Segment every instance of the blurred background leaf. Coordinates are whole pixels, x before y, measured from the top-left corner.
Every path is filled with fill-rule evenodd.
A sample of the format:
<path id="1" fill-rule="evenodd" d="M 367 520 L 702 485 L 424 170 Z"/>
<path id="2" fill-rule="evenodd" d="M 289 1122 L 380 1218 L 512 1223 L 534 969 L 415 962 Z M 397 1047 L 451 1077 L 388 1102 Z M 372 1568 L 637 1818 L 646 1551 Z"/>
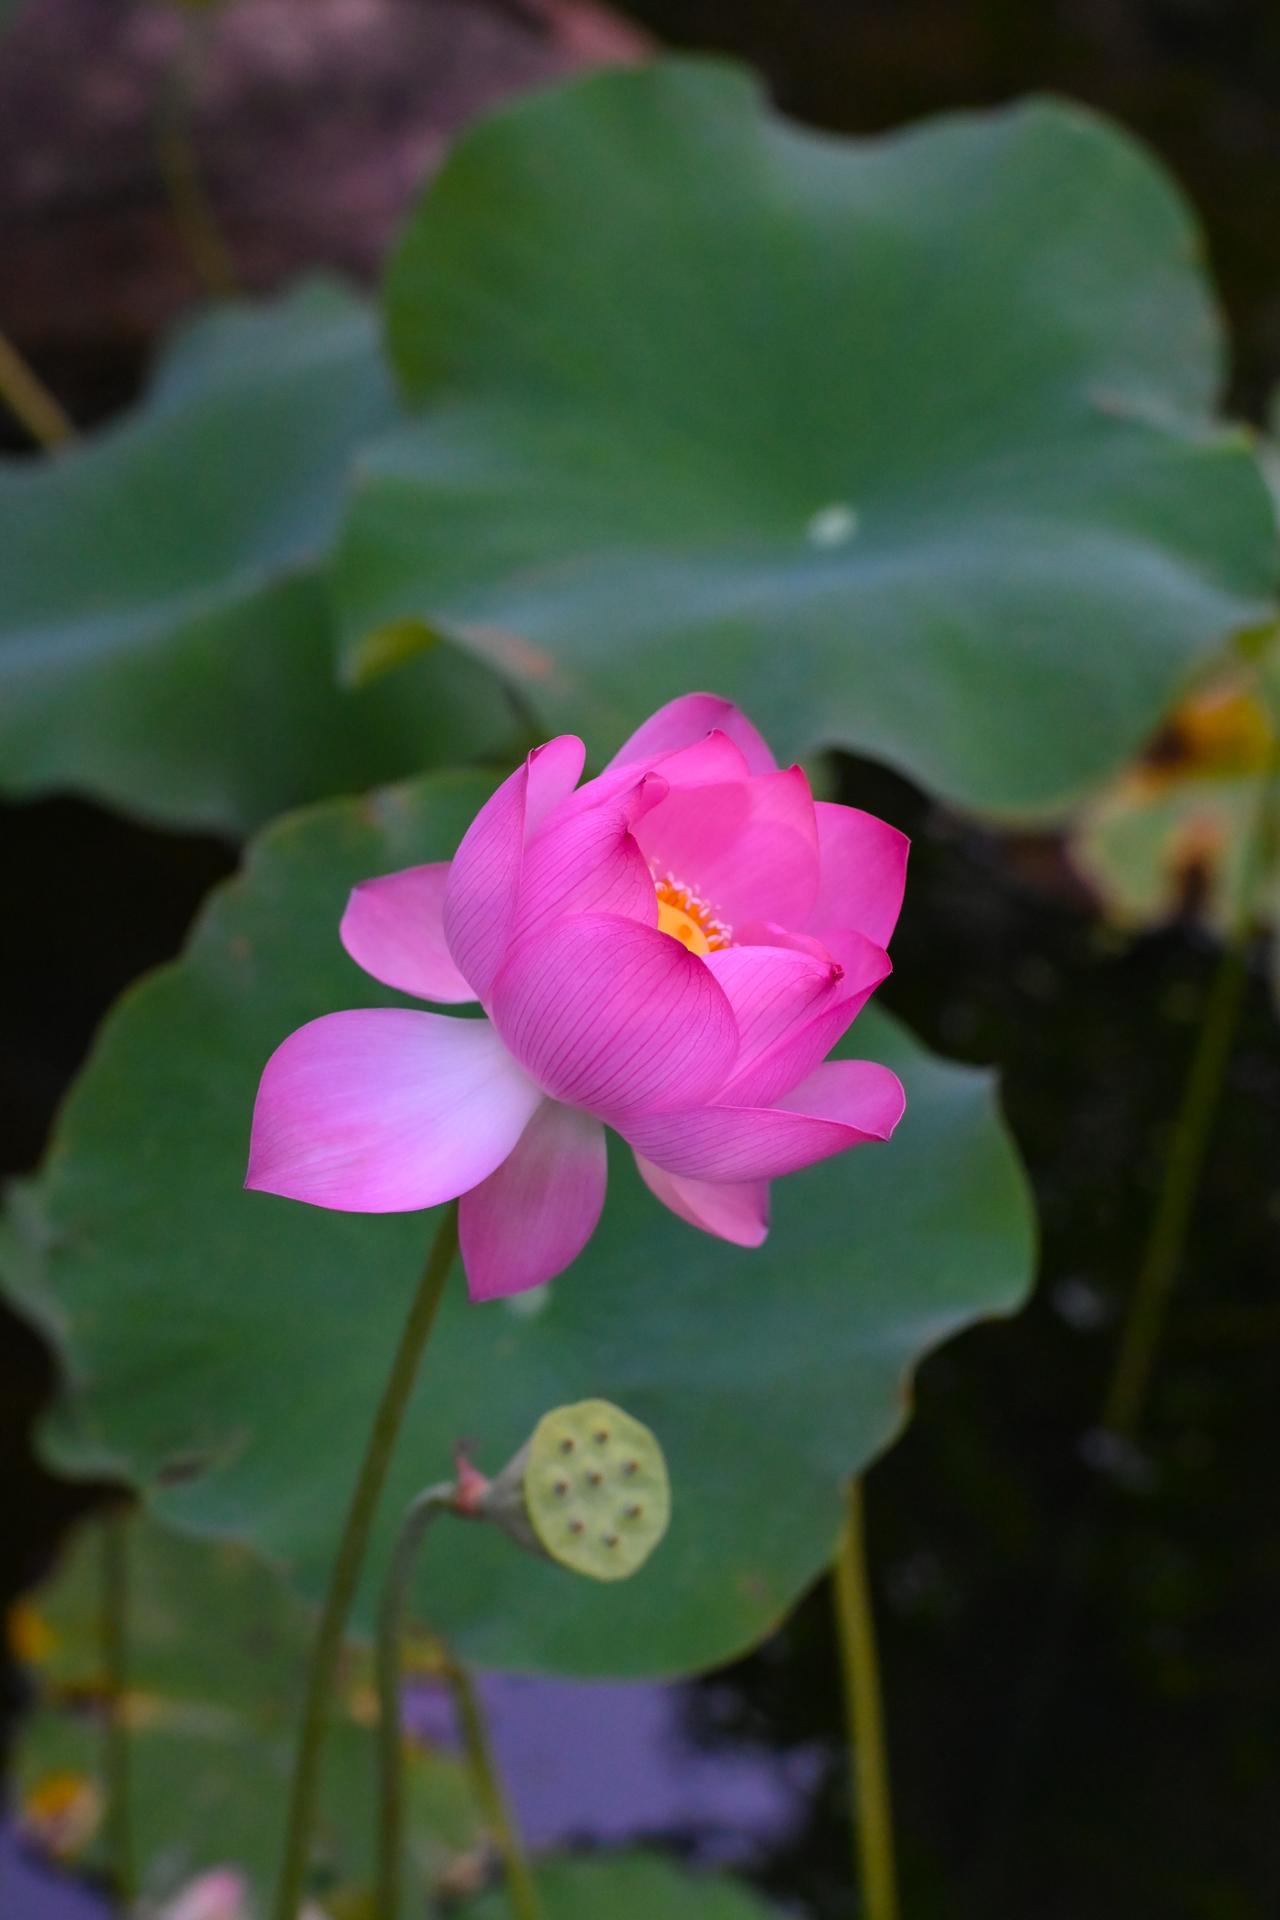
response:
<path id="1" fill-rule="evenodd" d="M 774 1230 L 764 1250 L 746 1254 L 681 1225 L 655 1204 L 619 1152 L 603 1223 L 584 1256 L 546 1292 L 506 1305 L 472 1307 L 455 1275 L 399 1451 L 370 1565 L 381 1564 L 391 1520 L 416 1488 L 442 1474 L 463 1437 L 489 1469 L 507 1459 L 548 1406 L 599 1394 L 652 1426 L 668 1458 L 675 1495 L 671 1533 L 639 1578 L 600 1591 L 473 1528 L 423 1559 L 428 1617 L 480 1663 L 585 1675 L 677 1673 L 724 1660 L 768 1631 L 826 1564 L 838 1524 L 840 1479 L 885 1445 L 903 1422 L 909 1372 L 928 1349 L 976 1317 L 1013 1310 L 1030 1283 L 1031 1227 L 1027 1195 L 986 1075 L 942 1064 L 884 1017 L 865 1013 L 849 1036 L 855 1054 L 890 1060 L 908 1085 L 908 1116 L 890 1150 L 867 1149 L 777 1185 Z M 363 876 L 450 854 L 486 789 L 480 778 L 440 776 L 293 817 L 258 841 L 244 875 L 212 897 L 184 960 L 131 991 L 107 1025 L 58 1129 L 41 1188 L 25 1209 L 34 1257 L 14 1264 L 18 1291 L 60 1342 L 69 1383 L 54 1450 L 69 1468 L 126 1474 L 177 1524 L 251 1542 L 313 1595 L 322 1582 L 370 1410 L 434 1224 L 428 1215 L 336 1215 L 240 1191 L 254 1093 L 262 1063 L 286 1032 L 323 1010 L 391 999 L 342 953 L 336 930 L 349 887 Z"/>
<path id="2" fill-rule="evenodd" d="M 0 507 L 7 533 L 0 569 L 0 788 L 19 795 L 71 788 L 161 822 L 243 831 L 290 804 L 399 776 L 436 761 L 506 754 L 519 731 L 517 711 L 494 674 L 446 645 L 423 656 L 393 685 L 351 698 L 334 684 L 332 629 L 317 570 L 335 526 L 353 450 L 397 413 L 379 356 L 374 316 L 363 301 L 333 284 L 316 282 L 265 306 L 214 311 L 181 334 L 160 365 L 150 396 L 137 412 L 54 458 L 11 460 L 0 466 Z"/>
<path id="3" fill-rule="evenodd" d="M 1214 676 L 1177 706 L 1149 752 L 1082 809 L 1072 829 L 1071 850 L 1076 866 L 1100 898 L 1111 921 L 1129 932 L 1145 931 L 1181 916 L 1204 923 L 1221 937 L 1235 930 L 1248 873 L 1260 861 L 1251 916 L 1262 926 L 1273 928 L 1280 913 L 1280 850 L 1262 813 L 1268 781 L 1275 782 L 1280 722 L 1280 634 L 1259 636 L 1254 657 Z"/>
<path id="4" fill-rule="evenodd" d="M 768 718 L 783 754 L 834 743 L 884 759 L 950 802 L 1008 814 L 1056 807 L 1136 750 L 1189 667 L 1264 612 L 1277 575 L 1272 510 L 1246 439 L 1212 426 L 1222 349 L 1195 228 L 1174 188 L 1134 142 L 1084 111 L 1047 103 L 947 119 L 873 142 L 816 138 L 771 116 L 747 76 L 708 63 L 671 62 L 595 75 L 499 112 L 461 140 L 406 231 L 387 283 L 393 361 L 420 418 L 364 457 L 335 572 L 347 668 L 358 679 L 388 625 L 447 631 L 519 679 L 547 726 L 570 725 L 597 748 L 696 677 Z"/>
<path id="5" fill-rule="evenodd" d="M 141 1517 L 128 1524 L 130 1689 L 126 1697 L 134 1831 L 144 1893 L 162 1900 L 201 1871 L 231 1863 L 264 1895 L 278 1865 L 281 1817 L 295 1735 L 297 1693 L 312 1626 L 310 1612 L 263 1563 L 235 1544 L 184 1539 Z M 33 1841 L 78 1866 L 93 1860 L 99 1839 L 102 1673 L 100 1647 L 102 1522 L 82 1526 L 51 1583 L 10 1614 L 9 1638 L 34 1687 L 34 1708 L 21 1727 L 13 1763 L 19 1821 Z M 326 1763 L 316 1859 L 323 1878 L 337 1885 L 361 1884 L 370 1877 L 375 1816 L 375 1697 L 367 1660 L 352 1653 L 340 1682 Z M 410 1739 L 405 1750 L 413 1872 L 418 1884 L 446 1877 L 457 1860 L 480 1847 L 482 1828 L 462 1762 L 451 1754 Z"/>

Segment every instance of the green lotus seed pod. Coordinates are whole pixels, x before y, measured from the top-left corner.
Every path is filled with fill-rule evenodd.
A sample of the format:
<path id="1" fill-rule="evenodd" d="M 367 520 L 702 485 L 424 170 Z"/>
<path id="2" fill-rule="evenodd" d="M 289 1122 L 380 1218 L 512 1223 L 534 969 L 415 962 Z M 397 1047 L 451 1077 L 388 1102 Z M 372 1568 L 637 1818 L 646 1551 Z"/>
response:
<path id="1" fill-rule="evenodd" d="M 589 1400 L 548 1411 L 533 1432 L 524 1466 L 524 1497 L 528 1517 L 543 1549 L 565 1567 L 598 1580 L 624 1579 L 637 1571 L 664 1535 L 670 1516 L 670 1485 L 662 1449 L 651 1431 L 622 1410 L 602 1400 Z"/>

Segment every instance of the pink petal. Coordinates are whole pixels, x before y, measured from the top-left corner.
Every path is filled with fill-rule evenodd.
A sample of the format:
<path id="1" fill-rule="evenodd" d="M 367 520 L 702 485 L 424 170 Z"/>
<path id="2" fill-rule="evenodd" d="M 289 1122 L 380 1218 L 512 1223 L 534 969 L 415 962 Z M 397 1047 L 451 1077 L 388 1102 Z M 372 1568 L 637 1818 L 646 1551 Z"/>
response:
<path id="1" fill-rule="evenodd" d="M 651 715 L 614 755 L 609 767 L 636 762 L 653 763 L 662 756 L 693 745 L 714 729 L 728 736 L 742 750 L 752 774 L 776 771 L 776 760 L 756 728 L 732 702 L 707 693 L 692 693 L 676 698 Z"/>
<path id="2" fill-rule="evenodd" d="M 507 1296 L 538 1285 L 559 1274 L 579 1255 L 597 1225 L 604 1203 L 607 1169 L 605 1133 L 599 1121 L 577 1109 L 545 1100 L 506 1160 L 486 1179 L 463 1196 L 459 1213 L 460 1244 L 471 1298 L 481 1300 Z"/>
<path id="3" fill-rule="evenodd" d="M 508 1156 L 540 1102 L 539 1092 L 508 1053 L 490 1022 L 406 1009 L 379 1009 L 326 1015 L 293 1032 L 272 1055 L 263 1073 L 254 1112 L 246 1186 L 341 1211 L 392 1212 L 431 1207 L 476 1185 Z"/>
<path id="4" fill-rule="evenodd" d="M 858 809 L 818 801 L 816 808 L 820 870 L 819 891 L 807 926 L 818 932 L 825 927 L 855 927 L 881 947 L 887 946 L 901 909 L 910 841 L 904 834 L 876 817 Z"/>
<path id="5" fill-rule="evenodd" d="M 444 936 L 442 912 L 450 865 L 444 862 L 407 869 L 361 883 L 352 891 L 340 927 L 340 939 L 350 957 L 375 979 L 398 990 L 442 1004 L 474 1001 L 474 993 L 455 965 Z"/>
<path id="6" fill-rule="evenodd" d="M 843 937 L 839 958 L 824 953 L 821 959 L 804 949 L 778 945 L 732 948 L 707 956 L 706 962 L 730 998 L 739 1027 L 739 1053 L 730 1079 L 717 1097 L 718 1103 L 742 1106 L 771 1106 L 824 1060 L 892 966 L 886 954 L 860 935 L 851 932 Z"/>
<path id="7" fill-rule="evenodd" d="M 654 771 L 660 773 L 670 789 L 743 782 L 752 776 L 753 770 L 741 747 L 726 732 L 714 730 L 690 745 L 660 757 L 654 764 Z"/>
<path id="8" fill-rule="evenodd" d="M 657 775 L 630 776 L 621 789 L 595 805 L 583 804 L 591 786 L 580 789 L 552 813 L 539 833 L 526 848 L 511 937 L 514 942 L 553 919 L 572 913 L 592 912 L 620 915 L 656 927 L 657 901 L 652 874 L 632 832 L 634 824 L 666 796 L 666 782 Z"/>
<path id="9" fill-rule="evenodd" d="M 749 921 L 774 920 L 790 926 L 807 926 L 817 896 L 819 875 L 815 811 L 806 776 L 798 767 L 733 783 L 673 791 L 637 825 L 636 838 L 658 876 L 669 873 L 707 902 L 719 918 L 734 927 Z"/>
<path id="10" fill-rule="evenodd" d="M 706 966 L 677 941 L 651 927 L 616 915 L 571 915 L 525 937 L 513 947 L 494 985 L 494 1016 L 505 1042 L 529 1073 L 553 1098 L 597 1112 L 628 1112 L 702 1101 L 722 1084 L 734 1061 L 738 1034 L 729 1002 Z"/>
<path id="11" fill-rule="evenodd" d="M 792 1030 L 802 1025 L 838 992 L 843 977 L 841 969 L 825 952 L 809 953 L 778 945 L 734 946 L 705 956 L 704 962 L 723 989 L 731 1005 L 738 1028 L 738 1050 L 733 1069 L 732 1082 L 752 1074 L 762 1058 L 767 1057 Z"/>
<path id="12" fill-rule="evenodd" d="M 793 1171 L 858 1144 L 888 1139 L 901 1116 L 906 1097 L 895 1075 L 877 1063 L 838 1061 L 822 1064 L 776 1106 L 766 1108 L 713 1105 L 673 1112 L 627 1115 L 614 1122 L 639 1154 L 681 1177 L 712 1181 L 766 1180 Z"/>
<path id="13" fill-rule="evenodd" d="M 455 964 L 480 998 L 485 1000 L 510 939 L 525 845 L 551 810 L 572 790 L 582 770 L 584 750 L 581 740 L 566 734 L 534 750 L 485 804 L 467 831 L 452 862 L 442 913 L 445 936 Z"/>
<path id="14" fill-rule="evenodd" d="M 695 1227 L 737 1245 L 747 1247 L 759 1247 L 767 1236 L 769 1221 L 769 1188 L 767 1182 L 716 1183 L 687 1179 L 669 1173 L 637 1154 L 636 1166 L 648 1189 L 679 1218 Z"/>
<path id="15" fill-rule="evenodd" d="M 723 732 L 711 732 L 692 745 L 658 757 L 650 763 L 615 761 L 597 777 L 584 783 L 559 806 L 551 824 L 583 808 L 594 807 L 631 789 L 648 774 L 661 778 L 662 790 L 652 790 L 652 805 L 668 788 L 743 782 L 750 777 L 747 760 L 740 748 Z"/>

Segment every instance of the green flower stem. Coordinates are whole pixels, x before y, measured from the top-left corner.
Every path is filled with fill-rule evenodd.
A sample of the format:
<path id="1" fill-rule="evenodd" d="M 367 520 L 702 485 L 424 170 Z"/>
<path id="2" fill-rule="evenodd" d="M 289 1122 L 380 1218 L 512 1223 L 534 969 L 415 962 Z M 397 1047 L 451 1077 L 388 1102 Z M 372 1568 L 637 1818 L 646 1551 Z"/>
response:
<path id="1" fill-rule="evenodd" d="M 453 1201 L 446 1210 L 432 1246 L 393 1359 L 354 1488 L 316 1633 L 307 1679 L 275 1909 L 277 1920 L 296 1920 L 301 1901 L 319 1777 L 319 1763 L 328 1714 L 329 1695 L 372 1524 L 394 1448 L 457 1249 L 457 1204 Z"/>
<path id="2" fill-rule="evenodd" d="M 889 1772 L 875 1630 L 866 1551 L 862 1481 L 856 1477 L 848 1483 L 845 1520 L 833 1565 L 835 1612 L 842 1666 L 848 1735 L 853 1827 L 857 1837 L 856 1856 L 867 1920 L 896 1920 L 899 1912 L 893 1834 Z"/>
<path id="3" fill-rule="evenodd" d="M 379 1816 L 374 1910 L 379 1920 L 398 1920 L 402 1888 L 403 1770 L 401 1700 L 402 1686 L 402 1647 L 413 1566 L 423 1535 L 433 1519 L 450 1508 L 454 1494 L 453 1483 L 442 1483 L 424 1491 L 409 1505 L 398 1537 L 383 1594 L 378 1626 L 377 1669 L 379 1696 Z"/>
<path id="4" fill-rule="evenodd" d="M 183 41 L 164 84 L 156 116 L 156 153 L 176 230 L 193 269 L 207 294 L 224 298 L 237 292 L 237 277 L 231 253 L 223 237 L 203 175 L 192 132 L 192 105 L 211 21 L 187 10 L 183 22 Z"/>
<path id="5" fill-rule="evenodd" d="M 1271 858 L 1278 766 L 1274 752 L 1261 780 L 1255 818 L 1249 834 L 1231 933 L 1210 986 L 1106 1396 L 1101 1423 L 1103 1430 L 1121 1441 L 1134 1442 L 1140 1427 L 1169 1303 L 1183 1256 L 1241 1011 L 1260 884 Z"/>
<path id="6" fill-rule="evenodd" d="M 467 1670 L 446 1650 L 446 1672 L 456 1704 L 469 1768 L 487 1822 L 496 1839 L 505 1869 L 507 1893 L 515 1920 L 541 1920 L 541 1909 L 533 1877 L 497 1771 L 483 1711 Z"/>
<path id="7" fill-rule="evenodd" d="M 58 402 L 6 337 L 0 333 L 0 398 L 37 444 L 49 450 L 75 437 L 74 426 Z"/>
<path id="8" fill-rule="evenodd" d="M 123 1912 L 131 1908 L 135 1892 L 130 1785 L 131 1760 L 127 1720 L 128 1664 L 128 1570 L 130 1513 L 126 1507 L 116 1507 L 104 1516 L 101 1532 L 100 1640 L 103 1666 L 103 1738 L 102 1761 L 105 1802 L 104 1825 L 108 1870 L 116 1898 Z"/>

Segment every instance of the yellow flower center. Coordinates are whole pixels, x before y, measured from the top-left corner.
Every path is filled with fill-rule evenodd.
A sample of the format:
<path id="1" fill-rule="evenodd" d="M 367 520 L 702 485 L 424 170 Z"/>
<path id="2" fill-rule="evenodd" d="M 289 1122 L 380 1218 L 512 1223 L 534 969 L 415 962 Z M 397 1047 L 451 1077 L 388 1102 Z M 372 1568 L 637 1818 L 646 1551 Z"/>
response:
<path id="1" fill-rule="evenodd" d="M 661 877 L 655 876 L 659 930 L 678 940 L 690 952 L 700 956 L 732 945 L 732 929 L 716 915 L 711 905 L 669 872 Z"/>

